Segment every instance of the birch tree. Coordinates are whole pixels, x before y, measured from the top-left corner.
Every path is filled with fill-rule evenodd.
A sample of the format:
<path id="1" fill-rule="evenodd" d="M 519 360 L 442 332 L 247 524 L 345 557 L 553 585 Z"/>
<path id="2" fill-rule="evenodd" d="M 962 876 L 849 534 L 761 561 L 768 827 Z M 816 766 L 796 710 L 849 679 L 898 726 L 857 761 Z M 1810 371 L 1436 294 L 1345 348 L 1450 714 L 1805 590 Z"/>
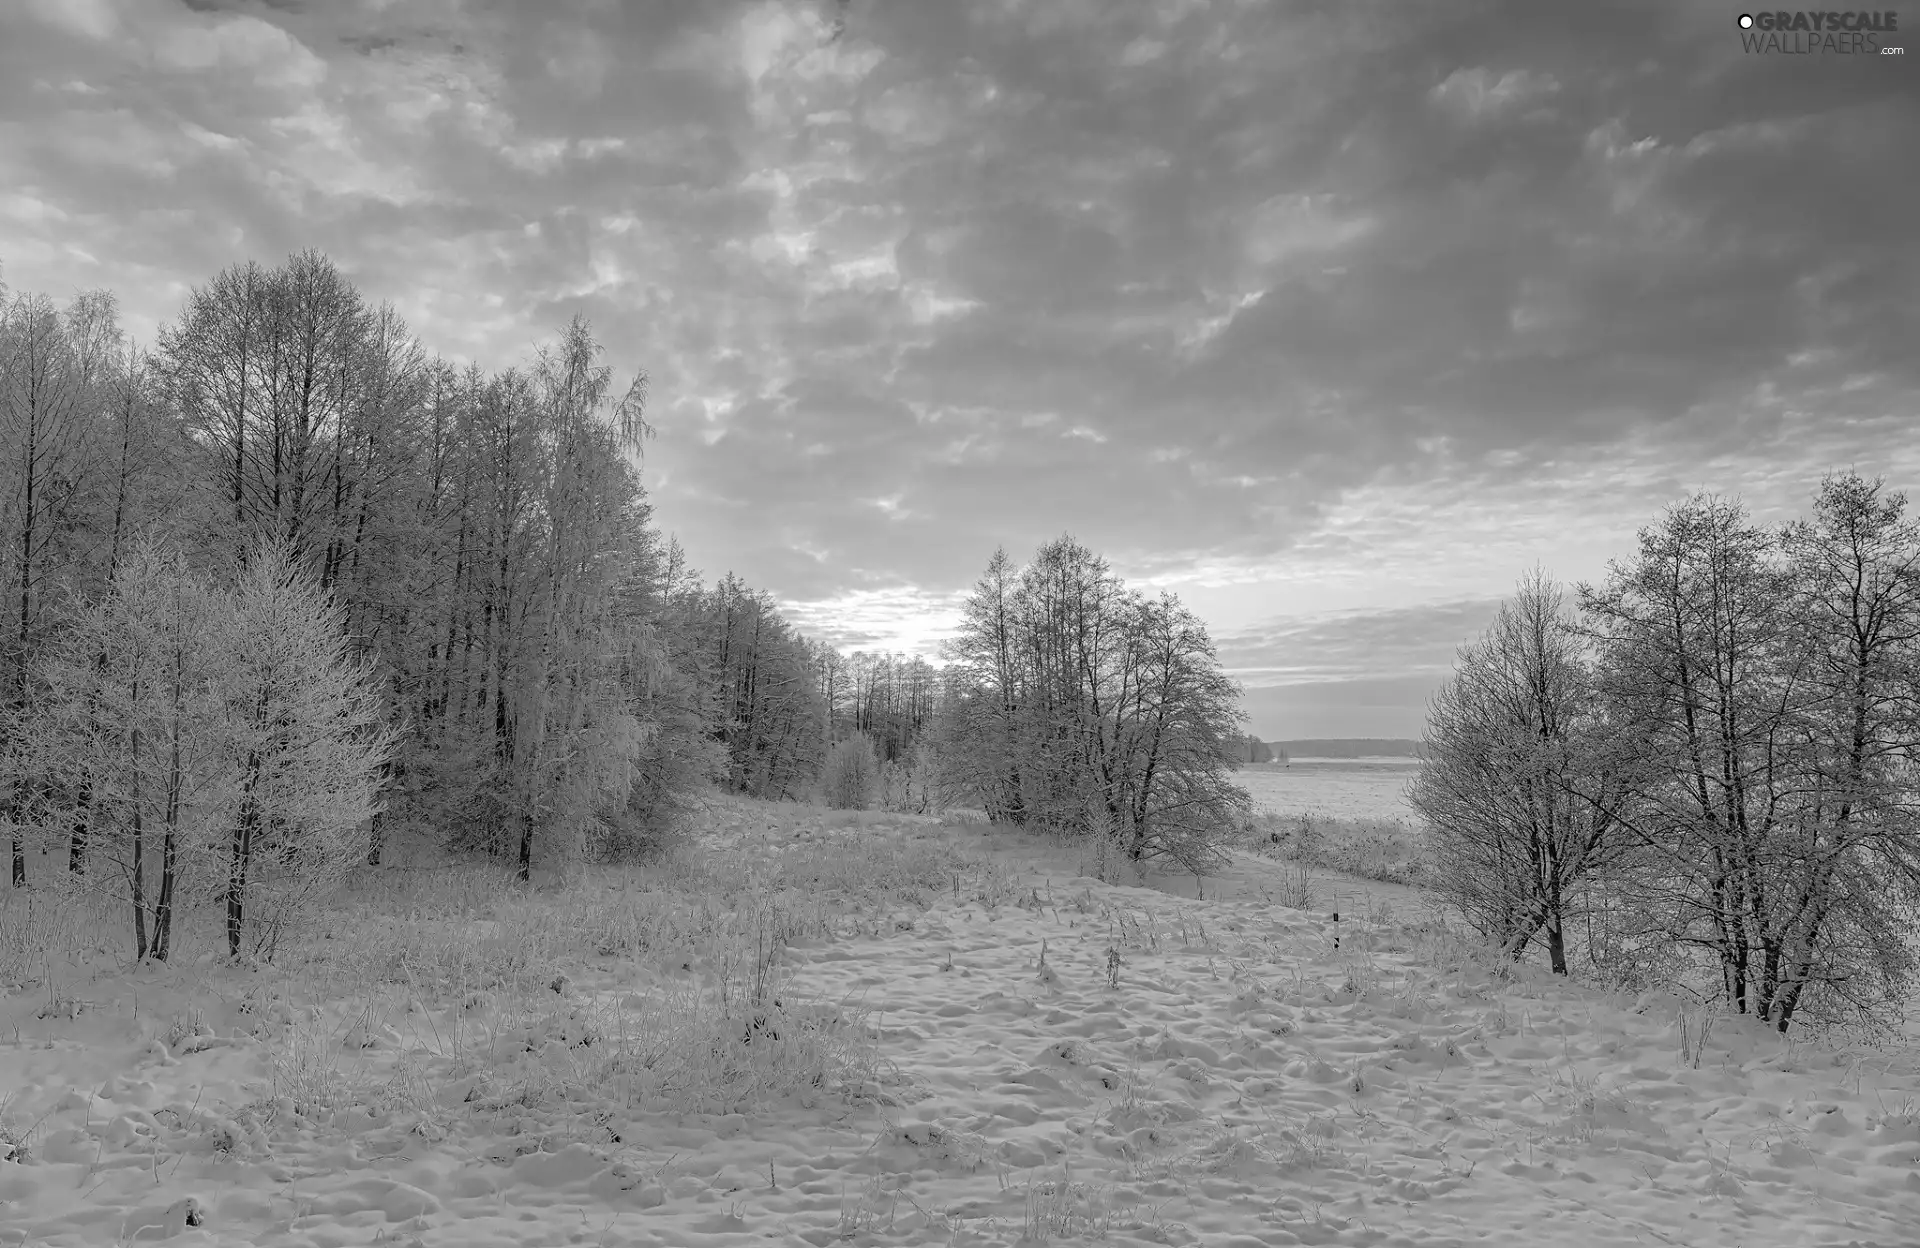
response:
<path id="1" fill-rule="evenodd" d="M 625 808 L 633 789 L 636 765 L 652 729 L 637 717 L 622 677 L 623 666 L 646 641 L 638 622 L 619 614 L 618 586 L 638 552 L 621 546 L 623 511 L 639 489 L 618 453 L 621 443 L 636 444 L 643 428 L 639 394 L 633 390 L 606 420 L 612 376 L 586 323 L 576 318 L 556 350 L 543 352 L 536 369 L 544 460 L 538 478 L 542 541 L 531 602 L 519 614 L 530 634 L 522 643 L 522 660 L 505 704 L 511 717 L 520 822 L 517 863 L 521 878 L 529 878 L 536 831 L 548 826 L 562 837 L 561 852 L 575 856 L 591 835 L 604 829 L 605 814 Z"/>

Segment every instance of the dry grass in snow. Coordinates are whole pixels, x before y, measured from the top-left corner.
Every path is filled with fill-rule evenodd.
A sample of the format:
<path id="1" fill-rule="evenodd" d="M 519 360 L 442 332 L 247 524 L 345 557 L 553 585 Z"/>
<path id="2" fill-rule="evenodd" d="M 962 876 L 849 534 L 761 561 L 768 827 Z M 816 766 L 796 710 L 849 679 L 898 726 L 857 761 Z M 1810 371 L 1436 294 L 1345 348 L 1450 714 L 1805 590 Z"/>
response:
<path id="1" fill-rule="evenodd" d="M 1199 899 L 1084 876 L 1084 857 L 981 827 L 732 801 L 716 805 L 709 834 L 669 869 L 611 873 L 528 891 L 478 868 L 373 871 L 277 966 L 252 971 L 196 960 L 126 971 L 101 947 L 102 917 L 26 893 L 0 909 L 0 1244 L 439 1245 L 1018 1244 L 1906 1246 L 1920 1241 L 1920 1062 L 1910 1047 L 1773 1035 L 1664 997 L 1628 999 L 1496 965 L 1444 923 L 1378 904 L 1343 916 L 1339 948 L 1319 898 L 1296 910 L 1274 894 L 1287 868 L 1246 856 Z"/>
<path id="2" fill-rule="evenodd" d="M 1415 823 L 1399 818 L 1337 818 L 1320 812 L 1274 813 L 1261 810 L 1252 821 L 1245 846 L 1253 852 L 1366 879 L 1416 886 L 1428 882 L 1431 870 L 1423 836 Z"/>

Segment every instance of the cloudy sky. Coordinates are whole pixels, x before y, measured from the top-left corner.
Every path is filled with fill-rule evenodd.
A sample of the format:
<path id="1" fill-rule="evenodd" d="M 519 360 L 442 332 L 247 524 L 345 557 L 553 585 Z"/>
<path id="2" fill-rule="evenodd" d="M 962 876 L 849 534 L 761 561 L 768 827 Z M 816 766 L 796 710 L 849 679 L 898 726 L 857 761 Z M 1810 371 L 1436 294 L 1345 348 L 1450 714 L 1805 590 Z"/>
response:
<path id="1" fill-rule="evenodd" d="M 1768 519 L 1797 509 L 1823 470 L 1854 465 L 1913 487 L 1920 454 L 1920 12 L 1907 13 L 1909 56 L 1748 55 L 1729 4 L 1129 0 L 599 0 L 0 0 L 0 270 L 15 290 L 114 289 L 144 338 L 224 264 L 321 247 L 374 299 L 394 302 L 432 350 L 504 366 L 584 310 L 621 366 L 649 370 L 658 429 L 645 466 L 660 518 L 709 575 L 732 570 L 778 594 L 802 626 L 845 646 L 932 649 L 996 544 L 1018 557 L 1070 530 L 1134 583 L 1171 587 L 1208 619 L 1262 736 L 1418 734 L 1424 699 L 1519 574 L 1536 561 L 1564 579 L 1595 578 L 1659 509 L 1697 487 L 1738 493 Z"/>

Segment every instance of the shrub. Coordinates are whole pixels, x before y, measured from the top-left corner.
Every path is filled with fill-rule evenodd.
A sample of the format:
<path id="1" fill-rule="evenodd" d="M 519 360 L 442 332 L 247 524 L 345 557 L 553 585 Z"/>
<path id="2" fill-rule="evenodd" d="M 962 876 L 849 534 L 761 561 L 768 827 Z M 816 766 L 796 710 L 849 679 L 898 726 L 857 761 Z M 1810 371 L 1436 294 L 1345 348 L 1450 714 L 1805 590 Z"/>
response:
<path id="1" fill-rule="evenodd" d="M 880 791 L 880 768 L 871 738 L 865 732 L 859 732 L 837 743 L 829 753 L 823 780 L 824 797 L 829 808 L 844 810 L 864 810 L 871 807 Z"/>
<path id="2" fill-rule="evenodd" d="M 1398 819 L 1341 819 L 1315 812 L 1281 815 L 1263 812 L 1247 822 L 1256 851 L 1366 879 L 1410 885 L 1428 884 L 1432 875 L 1425 841 L 1417 827 Z"/>
<path id="3" fill-rule="evenodd" d="M 947 806 L 941 761 L 934 747 L 925 740 L 920 740 L 900 759 L 882 764 L 880 770 L 881 805 L 884 810 L 914 814 L 938 813 Z"/>

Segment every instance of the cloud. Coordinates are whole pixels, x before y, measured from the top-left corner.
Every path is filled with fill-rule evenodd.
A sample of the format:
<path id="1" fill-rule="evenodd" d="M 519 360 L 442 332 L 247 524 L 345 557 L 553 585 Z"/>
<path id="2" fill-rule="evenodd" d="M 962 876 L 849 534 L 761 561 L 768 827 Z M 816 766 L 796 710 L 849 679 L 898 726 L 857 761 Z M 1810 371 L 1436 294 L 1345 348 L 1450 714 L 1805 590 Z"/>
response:
<path id="1" fill-rule="evenodd" d="M 1558 82 L 1550 76 L 1523 69 L 1514 69 L 1495 75 L 1484 66 L 1456 69 L 1432 89 L 1432 98 L 1444 106 L 1456 110 L 1469 121 L 1508 113 L 1550 96 L 1560 88 Z"/>
<path id="2" fill-rule="evenodd" d="M 118 27 L 116 12 L 109 0 L 26 0 L 26 11 L 34 18 L 71 34 L 93 40 L 107 39 Z"/>
<path id="3" fill-rule="evenodd" d="M 1458 647 L 1474 638 L 1490 624 L 1498 607 L 1498 598 L 1430 604 L 1398 609 L 1345 611 L 1279 618 L 1262 627 L 1223 632 L 1215 637 L 1223 666 L 1241 682 L 1252 685 L 1304 684 L 1379 678 L 1390 674 L 1441 678 L 1450 673 Z"/>
<path id="4" fill-rule="evenodd" d="M 1366 664 L 1317 632 L 1333 612 L 1376 612 L 1377 664 L 1425 674 L 1458 623 L 1447 604 L 1487 601 L 1536 560 L 1568 576 L 1594 575 L 1663 504 L 1696 485 L 1743 492 L 1763 511 L 1796 506 L 1823 468 L 1855 462 L 1912 481 L 1920 331 L 1920 177 L 1889 154 L 1920 149 L 1920 116 L 1902 58 L 1750 57 L 1719 10 L 1662 4 L 1254 5 L 901 2 L 461 4 L 453 0 L 34 4 L 0 14 L 0 161 L 14 173 L 0 207 L 8 280 L 17 288 L 115 287 L 135 331 L 147 336 L 223 264 L 321 246 L 375 299 L 392 299 L 435 350 L 502 363 L 585 311 L 620 365 L 650 370 L 658 428 L 646 467 L 659 515 L 704 563 L 771 589 L 823 633 L 930 647 L 996 544 L 1020 555 L 1069 529 L 1135 579 L 1179 588 L 1226 635 L 1267 628 L 1260 679 Z"/>
<path id="5" fill-rule="evenodd" d="M 1358 738 L 1421 738 L 1425 704 L 1442 682 L 1436 677 L 1397 676 L 1369 679 L 1255 687 L 1249 690 L 1244 706 L 1249 718 L 1246 730 L 1266 741 L 1335 737 Z"/>

